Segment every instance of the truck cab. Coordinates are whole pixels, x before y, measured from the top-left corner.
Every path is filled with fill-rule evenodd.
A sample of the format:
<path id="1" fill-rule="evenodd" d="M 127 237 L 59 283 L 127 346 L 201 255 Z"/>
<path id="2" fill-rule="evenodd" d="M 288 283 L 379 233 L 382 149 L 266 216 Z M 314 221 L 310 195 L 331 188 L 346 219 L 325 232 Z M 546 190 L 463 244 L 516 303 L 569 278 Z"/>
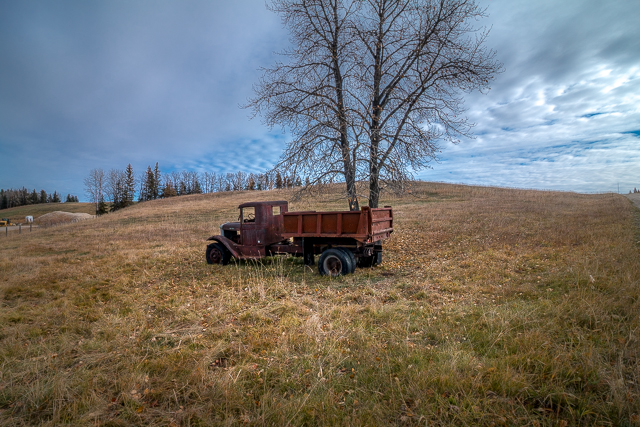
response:
<path id="1" fill-rule="evenodd" d="M 265 202 L 252 202 L 244 203 L 238 206 L 239 212 L 238 221 L 225 223 L 220 226 L 220 235 L 211 237 L 207 240 L 214 240 L 224 245 L 234 257 L 241 259 L 254 259 L 264 257 L 266 253 L 266 246 L 283 241 L 283 214 L 288 212 L 288 201 L 267 201 Z"/>

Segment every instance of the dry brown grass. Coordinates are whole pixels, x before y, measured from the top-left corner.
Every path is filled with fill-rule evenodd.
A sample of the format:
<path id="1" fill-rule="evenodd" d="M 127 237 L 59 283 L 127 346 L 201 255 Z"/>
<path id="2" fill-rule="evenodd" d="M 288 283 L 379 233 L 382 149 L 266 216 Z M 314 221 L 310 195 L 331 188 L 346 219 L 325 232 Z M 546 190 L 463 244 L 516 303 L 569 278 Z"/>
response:
<path id="1" fill-rule="evenodd" d="M 640 238 L 633 223 L 639 212 L 622 196 L 527 191 L 421 183 L 406 197 L 386 197 L 382 203 L 394 205 L 395 232 L 386 246 L 384 265 L 336 279 L 322 277 L 294 258 L 277 258 L 222 267 L 207 265 L 204 260 L 205 237 L 217 233 L 219 223 L 237 218 L 236 206 L 244 201 L 290 199 L 288 191 L 190 196 L 144 203 L 97 219 L 0 240 L 0 425 L 517 425 L 544 426 L 639 425 L 639 414 Z M 337 194 L 324 194 L 325 203 L 309 197 L 293 202 L 290 210 L 345 208 Z"/>

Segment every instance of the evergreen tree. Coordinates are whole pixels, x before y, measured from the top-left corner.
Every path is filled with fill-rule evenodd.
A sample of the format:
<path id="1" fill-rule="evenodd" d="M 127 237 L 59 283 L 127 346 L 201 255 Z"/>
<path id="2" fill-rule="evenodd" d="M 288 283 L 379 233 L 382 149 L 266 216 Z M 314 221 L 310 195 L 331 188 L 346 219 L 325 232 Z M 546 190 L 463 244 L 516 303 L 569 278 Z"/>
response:
<path id="1" fill-rule="evenodd" d="M 152 190 L 152 195 L 153 199 L 157 199 L 160 195 L 160 186 L 161 174 L 159 170 L 158 162 L 156 162 L 153 175 L 154 175 L 154 187 L 150 190 Z"/>
<path id="2" fill-rule="evenodd" d="M 134 201 L 135 197 L 135 188 L 136 182 L 134 172 L 130 163 L 125 170 L 125 179 L 123 184 L 122 193 L 122 207 L 126 207 L 132 205 Z"/>
<path id="3" fill-rule="evenodd" d="M 28 191 L 24 187 L 18 191 L 19 195 L 19 205 L 22 206 L 27 205 L 29 196 Z"/>
<path id="4" fill-rule="evenodd" d="M 281 176 L 279 171 L 276 171 L 275 184 L 276 189 L 282 189 L 283 187 L 283 181 L 282 176 Z"/>
<path id="5" fill-rule="evenodd" d="M 177 196 L 177 193 L 170 179 L 168 178 L 167 178 L 160 197 L 165 198 Z"/>
<path id="6" fill-rule="evenodd" d="M 124 207 L 125 199 L 124 200 L 123 187 L 122 180 L 116 179 L 115 185 L 114 192 L 112 196 L 113 199 L 111 209 L 112 212 L 120 209 Z"/>
<path id="7" fill-rule="evenodd" d="M 104 200 L 104 196 L 100 196 L 99 203 L 98 201 L 97 215 L 102 215 L 107 213 L 108 212 L 107 205 Z"/>
<path id="8" fill-rule="evenodd" d="M 48 203 L 49 198 L 45 190 L 41 190 L 40 192 L 40 196 L 39 203 Z"/>
<path id="9" fill-rule="evenodd" d="M 144 201 L 148 200 L 152 200 L 154 197 L 155 188 L 157 187 L 155 180 L 155 175 L 150 166 L 148 166 L 147 170 L 143 177 L 141 181 L 141 190 L 139 200 Z"/>

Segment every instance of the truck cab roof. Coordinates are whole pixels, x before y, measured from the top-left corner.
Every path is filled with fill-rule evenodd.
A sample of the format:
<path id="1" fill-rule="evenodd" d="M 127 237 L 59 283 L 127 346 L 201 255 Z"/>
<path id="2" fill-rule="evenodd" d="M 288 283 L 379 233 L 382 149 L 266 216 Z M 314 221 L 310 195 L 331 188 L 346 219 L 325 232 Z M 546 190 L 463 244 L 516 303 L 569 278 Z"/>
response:
<path id="1" fill-rule="evenodd" d="M 263 202 L 247 202 L 242 204 L 237 207 L 240 208 L 249 207 L 268 206 L 272 206 L 285 205 L 289 206 L 287 201 L 265 201 Z"/>

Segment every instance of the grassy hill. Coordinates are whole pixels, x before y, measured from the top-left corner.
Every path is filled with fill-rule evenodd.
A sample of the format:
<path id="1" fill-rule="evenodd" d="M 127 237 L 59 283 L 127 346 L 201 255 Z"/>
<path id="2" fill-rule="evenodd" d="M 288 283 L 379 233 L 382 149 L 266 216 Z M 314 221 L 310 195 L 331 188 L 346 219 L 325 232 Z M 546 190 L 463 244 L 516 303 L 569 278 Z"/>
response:
<path id="1" fill-rule="evenodd" d="M 29 205 L 0 210 L 0 218 L 9 218 L 11 222 L 17 224 L 21 223 L 26 224 L 25 217 L 30 215 L 35 218 L 56 211 L 61 211 L 73 213 L 85 213 L 93 215 L 95 214 L 95 205 L 92 203 L 45 203 L 41 204 Z"/>
<path id="2" fill-rule="evenodd" d="M 381 204 L 394 206 L 395 232 L 385 246 L 383 265 L 340 278 L 322 277 L 296 259 L 278 257 L 223 266 L 205 264 L 205 238 L 218 232 L 219 223 L 237 219 L 237 204 L 254 200 L 291 200 L 292 194 L 284 191 L 188 196 L 143 203 L 96 219 L 0 239 L 0 424 L 4 425 L 352 425 L 511 425 L 544 426 L 639 425 L 640 329 L 640 237 L 634 224 L 640 213 L 624 196 L 528 191 L 421 183 L 404 197 L 383 197 Z M 336 193 L 293 201 L 289 210 L 343 210 L 347 203 Z"/>

